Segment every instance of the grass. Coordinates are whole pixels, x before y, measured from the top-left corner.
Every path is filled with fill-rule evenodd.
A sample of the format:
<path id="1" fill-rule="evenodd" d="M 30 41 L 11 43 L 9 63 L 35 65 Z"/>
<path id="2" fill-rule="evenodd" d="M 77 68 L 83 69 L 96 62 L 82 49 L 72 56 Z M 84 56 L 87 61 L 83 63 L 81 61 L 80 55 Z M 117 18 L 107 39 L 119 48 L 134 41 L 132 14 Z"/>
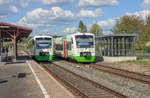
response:
<path id="1" fill-rule="evenodd" d="M 135 64 L 139 65 L 148 66 L 150 67 L 150 58 L 137 58 L 137 60 L 131 61 L 123 61 L 119 63 L 122 63 Z"/>
<path id="2" fill-rule="evenodd" d="M 136 53 L 150 53 L 150 47 L 146 47 L 142 49 L 136 49 Z"/>

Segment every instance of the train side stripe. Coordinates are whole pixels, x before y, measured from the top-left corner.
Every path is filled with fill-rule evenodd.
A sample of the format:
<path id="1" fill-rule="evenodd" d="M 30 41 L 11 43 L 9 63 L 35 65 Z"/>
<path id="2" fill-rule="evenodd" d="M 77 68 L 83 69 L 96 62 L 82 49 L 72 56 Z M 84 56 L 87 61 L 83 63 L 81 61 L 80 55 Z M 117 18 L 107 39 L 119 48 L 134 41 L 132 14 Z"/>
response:
<path id="1" fill-rule="evenodd" d="M 64 39 L 64 58 L 66 58 L 66 41 Z"/>

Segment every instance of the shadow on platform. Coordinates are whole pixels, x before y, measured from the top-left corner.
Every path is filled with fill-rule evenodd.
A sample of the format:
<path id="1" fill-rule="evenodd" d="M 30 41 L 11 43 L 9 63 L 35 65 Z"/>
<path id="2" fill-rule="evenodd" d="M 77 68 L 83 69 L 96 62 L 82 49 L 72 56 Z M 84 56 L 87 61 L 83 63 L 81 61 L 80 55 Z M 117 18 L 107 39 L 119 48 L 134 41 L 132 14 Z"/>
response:
<path id="1" fill-rule="evenodd" d="M 7 59 L 3 61 L 7 63 L 4 64 L 15 64 L 22 63 L 26 63 L 26 60 L 30 60 L 32 58 L 28 56 L 17 56 L 17 58 L 15 62 L 13 61 L 13 57 L 10 56 L 6 58 Z"/>
<path id="2" fill-rule="evenodd" d="M 0 84 L 7 83 L 10 78 L 19 78 L 17 79 L 25 78 L 29 75 L 31 75 L 31 73 L 19 73 L 11 76 L 9 76 L 2 78 L 0 78 Z"/>

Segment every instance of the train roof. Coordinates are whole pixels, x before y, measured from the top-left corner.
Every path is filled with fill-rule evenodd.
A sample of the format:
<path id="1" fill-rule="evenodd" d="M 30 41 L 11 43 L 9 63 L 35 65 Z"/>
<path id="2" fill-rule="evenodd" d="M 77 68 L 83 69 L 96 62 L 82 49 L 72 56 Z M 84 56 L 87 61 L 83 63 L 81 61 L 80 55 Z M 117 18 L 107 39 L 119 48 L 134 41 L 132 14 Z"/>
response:
<path id="1" fill-rule="evenodd" d="M 44 36 L 34 36 L 33 39 L 42 37 L 46 37 L 53 38 L 52 36 L 46 36 L 42 35 Z"/>
<path id="2" fill-rule="evenodd" d="M 65 37 L 69 36 L 82 35 L 95 35 L 91 33 L 82 33 L 78 32 L 73 34 L 67 35 Z"/>
<path id="3" fill-rule="evenodd" d="M 84 33 L 78 32 L 71 35 L 84 35 L 82 34 L 89 35 L 95 35 L 91 33 Z"/>
<path id="4" fill-rule="evenodd" d="M 76 33 L 64 36 L 54 38 L 58 40 L 67 39 L 65 38 L 73 36 L 78 35 L 95 35 L 91 33 L 82 33 L 78 32 Z"/>

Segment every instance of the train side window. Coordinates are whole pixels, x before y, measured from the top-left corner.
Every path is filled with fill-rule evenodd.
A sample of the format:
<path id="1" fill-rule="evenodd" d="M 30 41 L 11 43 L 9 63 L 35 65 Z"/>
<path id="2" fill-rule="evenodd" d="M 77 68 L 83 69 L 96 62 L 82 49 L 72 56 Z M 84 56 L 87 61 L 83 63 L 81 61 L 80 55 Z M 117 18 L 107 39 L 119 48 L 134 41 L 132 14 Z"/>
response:
<path id="1" fill-rule="evenodd" d="M 56 44 L 56 50 L 63 50 L 63 45 L 61 44 Z"/>
<path id="2" fill-rule="evenodd" d="M 73 38 L 71 38 L 71 44 L 73 44 Z"/>
<path id="3" fill-rule="evenodd" d="M 71 42 L 68 42 L 67 45 L 67 49 L 70 50 L 71 50 Z"/>

